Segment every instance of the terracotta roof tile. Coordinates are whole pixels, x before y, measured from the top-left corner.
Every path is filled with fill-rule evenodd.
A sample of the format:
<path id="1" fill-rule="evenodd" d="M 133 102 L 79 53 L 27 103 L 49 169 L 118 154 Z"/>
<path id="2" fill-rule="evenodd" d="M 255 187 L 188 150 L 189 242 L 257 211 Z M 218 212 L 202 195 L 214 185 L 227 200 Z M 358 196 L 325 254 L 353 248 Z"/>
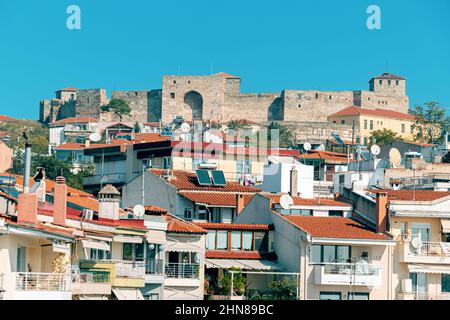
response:
<path id="1" fill-rule="evenodd" d="M 168 223 L 167 230 L 169 232 L 177 233 L 196 234 L 206 234 L 207 232 L 208 231 L 194 224 L 177 217 L 170 214 L 166 214 L 166 222 Z"/>
<path id="2" fill-rule="evenodd" d="M 162 136 L 158 133 L 138 133 L 136 134 L 135 135 L 135 143 L 147 143 L 154 142 L 169 141 L 171 140 L 170 137 L 164 136 Z"/>
<path id="3" fill-rule="evenodd" d="M 329 116 L 329 118 L 344 116 L 352 116 L 367 115 L 379 117 L 383 117 L 397 119 L 401 119 L 411 121 L 415 121 L 415 116 L 390 110 L 380 109 L 370 109 L 362 108 L 355 106 L 350 106 Z"/>
<path id="4" fill-rule="evenodd" d="M 168 212 L 168 210 L 161 208 L 157 206 L 145 206 L 145 213 L 148 214 L 167 214 Z"/>
<path id="5" fill-rule="evenodd" d="M 64 88 L 59 90 L 59 91 L 63 91 L 74 92 L 78 91 L 78 89 L 73 87 L 67 87 L 69 88 Z"/>
<path id="6" fill-rule="evenodd" d="M 328 163 L 347 163 L 351 158 L 346 154 L 334 152 L 326 151 L 321 151 L 313 150 L 306 153 L 308 154 L 303 154 L 297 157 L 299 159 L 323 159 Z"/>
<path id="7" fill-rule="evenodd" d="M 385 72 L 387 73 L 384 73 L 379 76 L 376 76 L 372 79 L 391 79 L 406 80 L 404 79 L 406 78 L 399 76 L 389 73 Z"/>
<path id="8" fill-rule="evenodd" d="M 268 260 L 276 260 L 277 257 L 275 253 L 263 253 L 255 251 L 237 251 L 217 250 L 208 250 L 204 253 L 206 258 L 215 259 L 235 259 L 258 260 L 263 259 Z"/>
<path id="9" fill-rule="evenodd" d="M 374 194 L 381 193 L 388 193 L 388 200 L 395 200 L 414 201 L 412 200 L 419 201 L 432 201 L 449 196 L 450 192 L 441 191 L 425 190 L 408 190 L 404 189 L 400 190 L 392 190 L 388 189 L 384 190 L 379 189 L 375 190 L 369 190 L 367 191 Z"/>
<path id="10" fill-rule="evenodd" d="M 62 125 L 74 123 L 83 123 L 98 122 L 98 119 L 91 117 L 69 117 L 71 118 L 67 118 L 52 122 L 53 123 L 50 123 L 51 126 L 58 125 Z"/>
<path id="11" fill-rule="evenodd" d="M 208 230 L 241 230 L 262 231 L 267 231 L 272 229 L 272 226 L 267 224 L 245 224 L 223 223 L 205 223 L 195 222 L 196 225 Z"/>
<path id="12" fill-rule="evenodd" d="M 200 192 L 194 191 L 196 192 L 179 192 L 180 195 L 189 200 L 195 203 L 205 204 L 213 206 L 217 206 L 236 207 L 237 204 L 236 193 L 214 192 Z M 254 194 L 244 194 L 244 206 L 252 199 Z"/>
<path id="13" fill-rule="evenodd" d="M 213 186 L 203 186 L 199 185 L 197 181 L 196 174 L 190 172 L 179 170 L 169 170 L 172 176 L 168 182 L 175 187 L 180 191 L 189 191 L 193 190 L 206 191 L 238 192 L 245 193 L 253 193 L 261 191 L 253 187 L 245 186 L 239 184 L 235 182 L 227 182 L 227 185 L 225 187 Z M 162 177 L 167 173 L 167 170 L 161 169 L 150 169 L 150 172 L 157 176 Z"/>
<path id="14" fill-rule="evenodd" d="M 17 120 L 17 119 L 4 115 L 0 115 L 0 122 L 9 121 L 13 121 Z"/>
<path id="15" fill-rule="evenodd" d="M 283 215 L 282 217 L 284 218 L 292 224 L 298 227 L 313 237 L 326 238 L 353 239 L 378 240 L 390 240 L 387 236 L 375 233 L 363 225 L 349 218 L 337 217 L 324 217 L 302 216 L 291 216 Z M 277 213 L 273 213 L 276 214 L 281 215 Z"/>
<path id="16" fill-rule="evenodd" d="M 85 148 L 85 144 L 75 143 L 67 143 L 60 145 L 54 148 L 56 150 L 82 150 Z"/>

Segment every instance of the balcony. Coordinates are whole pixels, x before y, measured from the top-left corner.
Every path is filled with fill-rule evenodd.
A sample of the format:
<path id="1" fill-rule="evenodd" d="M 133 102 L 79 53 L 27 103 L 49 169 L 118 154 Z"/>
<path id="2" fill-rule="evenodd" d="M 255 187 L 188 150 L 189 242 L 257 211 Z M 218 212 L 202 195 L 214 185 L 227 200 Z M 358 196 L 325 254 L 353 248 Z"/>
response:
<path id="1" fill-rule="evenodd" d="M 72 295 L 83 295 L 87 296 L 91 295 L 96 296 L 111 295 L 111 287 L 110 280 L 108 272 L 91 272 L 87 273 L 78 273 L 72 275 Z"/>
<path id="2" fill-rule="evenodd" d="M 442 264 L 450 264 L 450 243 L 446 242 L 429 242 L 415 241 L 406 237 L 403 237 L 404 241 L 401 247 L 401 254 L 400 261 L 408 263 L 419 263 Z"/>
<path id="3" fill-rule="evenodd" d="M 162 259 L 147 259 L 145 262 L 145 272 L 146 274 L 155 275 L 160 275 L 164 274 L 164 264 Z"/>
<path id="4" fill-rule="evenodd" d="M 145 266 L 144 262 L 115 260 L 85 260 L 80 262 L 80 269 L 82 273 L 90 273 L 107 272 L 109 275 L 109 282 L 112 287 L 145 287 Z"/>
<path id="5" fill-rule="evenodd" d="M 192 279 L 199 279 L 199 264 L 185 263 L 168 263 L 165 268 L 166 272 L 166 278 L 171 278 Z"/>
<path id="6" fill-rule="evenodd" d="M 67 135 L 89 134 L 94 132 L 95 130 L 96 129 L 92 126 L 88 125 L 80 125 L 66 124 L 64 127 L 64 133 Z"/>
<path id="7" fill-rule="evenodd" d="M 430 293 L 400 293 L 399 299 L 402 300 L 450 300 L 450 293 L 448 292 L 443 292 L 441 293 L 436 294 Z"/>
<path id="8" fill-rule="evenodd" d="M 368 286 L 372 287 L 381 285 L 381 267 L 368 264 L 350 263 L 331 263 L 329 264 L 317 265 L 314 267 L 315 275 L 315 284 L 320 285 L 345 285 Z"/>
<path id="9" fill-rule="evenodd" d="M 14 272 L 1 275 L 1 289 L 3 298 L 9 300 L 71 300 L 71 278 L 69 274 L 43 273 Z"/>

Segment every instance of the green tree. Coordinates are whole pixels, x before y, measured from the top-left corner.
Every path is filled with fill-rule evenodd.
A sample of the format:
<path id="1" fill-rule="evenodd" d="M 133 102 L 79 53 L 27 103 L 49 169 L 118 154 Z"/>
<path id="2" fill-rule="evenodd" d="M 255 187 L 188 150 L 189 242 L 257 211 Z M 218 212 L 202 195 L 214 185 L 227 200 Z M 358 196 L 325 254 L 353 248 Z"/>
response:
<path id="1" fill-rule="evenodd" d="M 444 133 L 448 131 L 450 127 L 450 118 L 447 116 L 445 108 L 440 106 L 438 102 L 431 101 L 433 102 L 428 102 L 423 105 L 419 105 L 410 110 L 410 114 L 414 115 L 416 118 L 413 128 L 415 132 L 414 137 L 414 141 L 425 143 L 441 143 L 444 137 Z"/>
<path id="2" fill-rule="evenodd" d="M 250 127 L 248 123 L 246 121 L 242 120 L 232 120 L 228 122 L 227 125 L 230 130 L 240 130 L 245 131 L 250 129 Z"/>
<path id="3" fill-rule="evenodd" d="M 8 121 L 0 123 L 0 131 L 6 132 L 10 139 L 6 144 L 11 148 L 17 153 L 24 149 L 25 144 L 23 136 L 22 137 L 23 131 L 27 133 L 29 140 L 33 147 L 33 154 L 48 154 L 49 136 L 49 129 L 36 121 L 30 120 L 17 120 L 13 121 Z"/>
<path id="4" fill-rule="evenodd" d="M 402 140 L 402 138 L 396 134 L 396 133 L 391 130 L 384 128 L 382 129 L 373 131 L 370 136 L 369 141 L 370 141 L 369 146 L 373 145 L 371 144 L 376 144 L 380 146 L 384 145 L 389 144 L 395 141 Z"/>
<path id="5" fill-rule="evenodd" d="M 93 175 L 95 171 L 95 167 L 93 163 L 91 162 L 83 162 L 80 166 L 77 173 L 75 174 L 71 174 L 67 181 L 68 186 L 80 190 L 84 190 L 83 185 L 83 179 L 86 177 L 91 176 Z"/>
<path id="6" fill-rule="evenodd" d="M 235 294 L 240 296 L 244 294 L 246 287 L 246 280 L 244 276 L 241 272 L 236 272 L 233 276 L 233 291 Z M 220 279 L 218 284 L 222 295 L 229 295 L 231 290 L 231 273 L 228 272 L 223 275 L 224 276 Z M 235 268 L 230 268 L 230 271 L 239 271 L 239 269 Z"/>
<path id="7" fill-rule="evenodd" d="M 267 127 L 268 141 L 267 145 L 271 148 L 275 147 L 286 148 L 290 148 L 295 147 L 295 139 L 294 135 L 291 130 L 287 127 L 277 122 L 273 122 Z M 278 139 L 279 146 L 275 145 Z"/>
<path id="8" fill-rule="evenodd" d="M 123 117 L 125 115 L 130 115 L 131 111 L 129 104 L 125 101 L 121 99 L 113 99 L 106 105 L 101 106 L 101 111 L 106 112 L 113 112 L 116 116 L 120 117 L 119 118 L 121 122 Z"/>

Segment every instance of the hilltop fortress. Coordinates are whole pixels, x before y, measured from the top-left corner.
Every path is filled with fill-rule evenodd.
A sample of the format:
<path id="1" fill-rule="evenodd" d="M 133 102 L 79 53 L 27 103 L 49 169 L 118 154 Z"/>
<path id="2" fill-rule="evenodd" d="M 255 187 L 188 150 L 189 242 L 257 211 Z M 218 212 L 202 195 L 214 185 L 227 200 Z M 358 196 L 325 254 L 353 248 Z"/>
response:
<path id="1" fill-rule="evenodd" d="M 244 119 L 262 123 L 270 121 L 303 122 L 327 122 L 327 116 L 351 105 L 364 108 L 392 110 L 407 113 L 409 106 L 409 100 L 406 94 L 406 79 L 389 73 L 374 77 L 369 82 L 369 90 L 343 91 L 295 90 L 284 90 L 280 93 L 242 93 L 240 90 L 241 78 L 225 73 L 218 73 L 207 76 L 163 76 L 162 89 L 143 91 L 113 91 L 111 98 L 124 100 L 128 102 L 132 110 L 130 117 L 124 117 L 123 121 L 149 122 L 158 121 L 169 124 L 178 116 L 183 117 L 184 121 L 207 120 L 224 123 L 231 120 Z M 102 114 L 99 107 L 110 102 L 105 89 L 85 89 L 68 88 L 57 91 L 54 99 L 40 101 L 40 122 L 48 123 L 70 117 L 90 116 L 106 121 L 112 121 L 112 114 Z"/>

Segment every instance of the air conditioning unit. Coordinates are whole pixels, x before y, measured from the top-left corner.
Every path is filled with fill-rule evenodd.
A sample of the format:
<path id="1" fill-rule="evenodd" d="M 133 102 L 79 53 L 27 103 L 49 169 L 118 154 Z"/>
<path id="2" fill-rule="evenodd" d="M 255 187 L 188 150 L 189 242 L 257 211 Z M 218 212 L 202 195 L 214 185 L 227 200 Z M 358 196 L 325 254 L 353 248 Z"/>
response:
<path id="1" fill-rule="evenodd" d="M 86 220 L 93 220 L 94 216 L 94 212 L 93 210 L 83 209 L 82 218 Z"/>
<path id="2" fill-rule="evenodd" d="M 412 280 L 410 279 L 404 279 L 402 280 L 401 281 L 401 289 L 403 293 L 412 293 Z"/>

